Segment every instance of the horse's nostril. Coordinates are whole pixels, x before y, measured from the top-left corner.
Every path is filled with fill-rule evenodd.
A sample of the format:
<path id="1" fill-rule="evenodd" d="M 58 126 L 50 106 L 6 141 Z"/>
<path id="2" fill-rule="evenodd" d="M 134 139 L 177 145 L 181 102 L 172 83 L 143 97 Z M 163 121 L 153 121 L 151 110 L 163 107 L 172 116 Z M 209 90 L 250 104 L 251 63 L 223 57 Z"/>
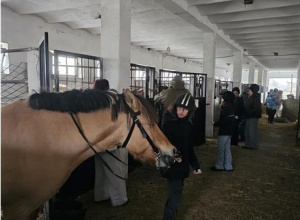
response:
<path id="1" fill-rule="evenodd" d="M 173 155 L 176 155 L 177 153 L 177 149 L 175 147 L 173 150 Z"/>

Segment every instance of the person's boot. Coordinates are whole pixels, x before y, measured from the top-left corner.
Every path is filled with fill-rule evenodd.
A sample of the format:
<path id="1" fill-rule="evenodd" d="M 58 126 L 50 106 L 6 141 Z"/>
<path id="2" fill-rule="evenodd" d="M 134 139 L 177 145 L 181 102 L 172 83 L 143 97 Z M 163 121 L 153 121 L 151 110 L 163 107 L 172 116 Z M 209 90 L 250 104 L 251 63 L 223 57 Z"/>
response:
<path id="1" fill-rule="evenodd" d="M 175 210 L 176 211 L 169 209 L 165 209 L 164 213 L 164 217 L 163 220 L 175 220 L 176 218 L 177 211 Z"/>

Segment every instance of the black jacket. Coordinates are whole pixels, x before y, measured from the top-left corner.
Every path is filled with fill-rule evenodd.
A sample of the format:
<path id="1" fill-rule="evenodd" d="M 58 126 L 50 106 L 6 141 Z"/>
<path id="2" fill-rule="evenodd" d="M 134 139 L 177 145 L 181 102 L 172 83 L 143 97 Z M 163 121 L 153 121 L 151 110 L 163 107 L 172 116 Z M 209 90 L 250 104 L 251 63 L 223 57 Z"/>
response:
<path id="1" fill-rule="evenodd" d="M 251 96 L 249 96 L 245 104 L 245 117 L 248 118 L 261 118 L 262 114 L 260 98 L 260 94 L 256 93 L 255 93 Z"/>
<path id="2" fill-rule="evenodd" d="M 162 126 L 162 130 L 163 132 L 169 140 L 177 149 L 181 154 L 182 158 L 182 162 L 179 163 L 177 162 L 171 165 L 171 167 L 167 171 L 163 171 L 162 176 L 167 178 L 174 179 L 180 179 L 189 177 L 190 164 L 194 170 L 201 169 L 197 158 L 194 152 L 193 146 L 192 133 L 193 126 L 191 122 L 187 118 L 181 119 L 173 115 L 167 111 L 164 115 L 164 122 Z"/>
<path id="3" fill-rule="evenodd" d="M 244 116 L 245 111 L 243 98 L 241 97 L 236 97 L 234 101 L 234 112 L 237 117 L 238 115 L 238 119 L 242 119 Z"/>
<path id="4" fill-rule="evenodd" d="M 214 126 L 218 126 L 219 128 L 218 135 L 229 135 L 229 136 L 233 135 L 234 131 L 235 125 L 236 120 L 234 112 L 234 107 L 232 104 L 228 105 L 229 104 L 224 104 L 221 108 L 220 116 L 218 121 L 214 123 Z"/>

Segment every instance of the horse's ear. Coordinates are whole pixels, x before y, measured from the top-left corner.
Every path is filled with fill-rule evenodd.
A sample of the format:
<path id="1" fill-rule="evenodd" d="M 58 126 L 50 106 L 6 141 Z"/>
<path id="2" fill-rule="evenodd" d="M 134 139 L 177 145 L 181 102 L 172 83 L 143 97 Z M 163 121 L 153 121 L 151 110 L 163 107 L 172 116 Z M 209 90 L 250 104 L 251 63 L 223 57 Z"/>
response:
<path id="1" fill-rule="evenodd" d="M 125 100 L 129 107 L 133 109 L 135 111 L 139 111 L 140 109 L 139 101 L 138 100 L 132 92 L 128 89 L 127 88 L 124 92 L 124 94 Z"/>

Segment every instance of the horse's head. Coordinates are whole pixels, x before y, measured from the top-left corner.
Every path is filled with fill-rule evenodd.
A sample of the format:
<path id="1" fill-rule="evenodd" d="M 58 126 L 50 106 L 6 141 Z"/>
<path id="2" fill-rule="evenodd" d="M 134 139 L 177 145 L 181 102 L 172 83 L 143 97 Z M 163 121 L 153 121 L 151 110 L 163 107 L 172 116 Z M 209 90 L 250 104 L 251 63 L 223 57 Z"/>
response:
<path id="1" fill-rule="evenodd" d="M 155 111 L 148 101 L 135 95 L 127 89 L 124 93 L 124 100 L 127 104 L 129 113 L 131 117 L 131 122 L 132 124 L 128 132 L 128 134 L 125 138 L 123 142 L 123 147 L 127 147 L 128 151 L 136 157 L 144 161 L 155 163 L 158 168 L 167 167 L 174 163 L 176 154 L 176 149 L 169 141 L 156 124 L 156 120 L 157 116 Z"/>

